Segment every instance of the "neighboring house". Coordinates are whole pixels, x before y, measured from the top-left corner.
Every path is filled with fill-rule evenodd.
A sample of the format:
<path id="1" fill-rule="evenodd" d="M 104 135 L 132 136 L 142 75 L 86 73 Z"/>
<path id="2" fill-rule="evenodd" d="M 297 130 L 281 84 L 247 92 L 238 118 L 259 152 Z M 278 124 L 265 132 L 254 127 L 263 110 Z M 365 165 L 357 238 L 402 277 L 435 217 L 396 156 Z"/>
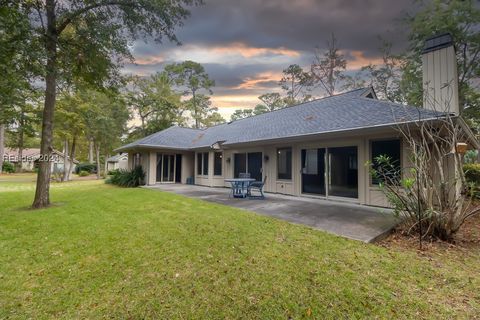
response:
<path id="1" fill-rule="evenodd" d="M 4 161 L 12 162 L 16 167 L 20 161 L 22 170 L 27 171 L 32 171 L 38 167 L 38 163 L 41 161 L 47 160 L 42 158 L 39 148 L 27 148 L 22 150 L 22 159 L 20 159 L 19 151 L 18 149 L 6 148 L 4 152 Z M 51 169 L 53 173 L 59 172 L 63 172 L 64 168 L 64 154 L 58 151 L 54 150 L 51 155 Z M 71 167 L 72 173 L 79 162 L 74 159 L 72 169 Z"/>
<path id="2" fill-rule="evenodd" d="M 107 172 L 112 170 L 121 169 L 127 169 L 128 167 L 128 153 L 121 153 L 107 159 Z"/>
<path id="3" fill-rule="evenodd" d="M 186 183 L 188 177 L 194 177 L 195 184 L 214 187 L 228 186 L 223 179 L 239 176 L 243 172 L 249 172 L 257 181 L 267 177 L 264 191 L 299 196 L 314 196 L 329 199 L 344 200 L 367 205 L 387 206 L 385 197 L 371 177 L 366 163 L 379 155 L 387 155 L 404 167 L 409 163 L 409 152 L 397 129 L 399 124 L 413 123 L 420 121 L 433 121 L 446 114 L 435 110 L 428 102 L 422 109 L 378 100 L 372 88 L 365 88 L 316 100 L 279 110 L 204 129 L 193 129 L 174 126 L 119 148 L 117 151 L 128 152 L 129 168 L 141 164 L 146 172 L 146 183 L 150 185 L 158 183 Z M 455 55 L 450 35 L 427 39 L 424 56 L 424 82 L 433 85 L 435 98 L 445 97 L 444 82 L 453 83 L 453 96 L 448 99 L 450 112 L 459 115 L 457 80 Z M 478 148 L 478 143 L 460 117 L 459 122 L 467 133 L 470 147 Z"/>

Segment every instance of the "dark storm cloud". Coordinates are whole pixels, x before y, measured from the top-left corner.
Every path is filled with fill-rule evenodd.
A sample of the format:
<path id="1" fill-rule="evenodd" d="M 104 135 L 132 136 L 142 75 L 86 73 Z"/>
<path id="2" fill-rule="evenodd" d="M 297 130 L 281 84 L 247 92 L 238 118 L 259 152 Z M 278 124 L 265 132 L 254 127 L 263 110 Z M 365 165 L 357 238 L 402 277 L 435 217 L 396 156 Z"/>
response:
<path id="1" fill-rule="evenodd" d="M 414 11 L 413 1 L 407 0 L 270 0 L 205 0 L 205 6 L 192 8 L 190 16 L 176 33 L 183 46 L 179 46 L 167 42 L 160 45 L 150 41 L 135 43 L 132 49 L 139 65 L 127 65 L 125 71 L 146 75 L 160 71 L 166 63 L 193 60 L 202 63 L 211 77 L 216 80 L 215 99 L 222 101 L 219 106 L 229 106 L 236 105 L 238 100 L 231 97 L 236 96 L 245 97 L 245 101 L 240 101 L 239 105 L 253 105 L 258 102 L 255 97 L 266 92 L 277 90 L 282 70 L 294 62 L 306 68 L 312 61 L 315 47 L 325 48 L 331 33 L 335 33 L 340 47 L 348 60 L 349 69 L 356 69 L 371 62 L 379 63 L 380 36 L 392 42 L 396 50 L 406 47 L 406 31 L 399 21 L 409 11 Z"/>
<path id="2" fill-rule="evenodd" d="M 242 41 L 254 46 L 278 47 L 283 46 L 298 50 L 310 50 L 317 45 L 323 46 L 332 32 L 336 34 L 342 46 L 349 50 L 365 50 L 368 54 L 375 53 L 378 46 L 378 35 L 384 36 L 396 43 L 404 42 L 404 38 L 399 21 L 407 12 L 412 10 L 412 1 L 408 0 L 393 1 L 389 0 L 306 0 L 244 0 L 240 1 L 206 0 L 205 6 L 192 9 L 192 15 L 178 34 L 180 39 L 185 43 L 219 44 L 227 42 Z"/>

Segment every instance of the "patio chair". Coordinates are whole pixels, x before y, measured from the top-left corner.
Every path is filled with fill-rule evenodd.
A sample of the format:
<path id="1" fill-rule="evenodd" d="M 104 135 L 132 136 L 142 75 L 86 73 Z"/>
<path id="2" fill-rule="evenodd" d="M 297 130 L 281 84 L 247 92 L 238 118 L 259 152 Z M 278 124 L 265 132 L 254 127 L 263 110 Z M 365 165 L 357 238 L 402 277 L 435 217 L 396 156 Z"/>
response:
<path id="1" fill-rule="evenodd" d="M 248 189 L 247 193 L 249 197 L 250 198 L 265 199 L 264 192 L 263 194 L 263 189 L 267 179 L 267 176 L 265 176 L 263 181 L 257 181 L 250 183 Z M 252 190 L 257 191 L 261 194 L 258 196 L 252 196 Z"/>
<path id="2" fill-rule="evenodd" d="M 239 173 L 239 178 L 249 178 L 251 177 L 250 173 Z"/>

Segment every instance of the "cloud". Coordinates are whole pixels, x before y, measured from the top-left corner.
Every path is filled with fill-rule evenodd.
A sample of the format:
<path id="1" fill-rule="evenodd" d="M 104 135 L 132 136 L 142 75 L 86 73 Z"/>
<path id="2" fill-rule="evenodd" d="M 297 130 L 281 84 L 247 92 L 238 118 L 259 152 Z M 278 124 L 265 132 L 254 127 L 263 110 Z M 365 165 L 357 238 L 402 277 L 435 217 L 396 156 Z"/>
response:
<path id="1" fill-rule="evenodd" d="M 240 55 L 245 58 L 251 58 L 259 56 L 274 55 L 286 56 L 291 57 L 296 57 L 300 56 L 300 52 L 283 47 L 274 48 L 258 47 L 253 47 L 249 46 L 244 43 L 240 42 L 235 42 L 225 46 L 218 46 L 211 49 L 212 53 L 216 54 L 227 55 Z"/>
<path id="2" fill-rule="evenodd" d="M 382 57 L 372 57 L 370 58 L 366 57 L 364 52 L 357 50 L 353 50 L 355 51 L 345 52 L 341 52 L 346 56 L 347 62 L 347 70 L 358 70 L 367 65 L 372 64 L 376 65 L 383 64 L 383 60 Z"/>
<path id="3" fill-rule="evenodd" d="M 339 46 L 347 60 L 347 72 L 353 72 L 370 63 L 381 64 L 381 55 L 378 49 L 380 45 L 379 35 L 392 42 L 394 52 L 407 46 L 405 29 L 397 22 L 407 11 L 412 12 L 417 8 L 419 2 L 391 0 L 276 0 L 205 0 L 205 5 L 192 8 L 191 15 L 176 33 L 183 46 L 167 42 L 160 44 L 150 40 L 134 42 L 132 50 L 136 59 L 136 64 L 127 64 L 124 69 L 124 73 L 134 73 L 146 76 L 162 70 L 163 66 L 168 63 L 190 60 L 202 63 L 213 80 L 217 81 L 212 100 L 215 105 L 226 110 L 242 107 L 252 107 L 259 102 L 257 97 L 263 93 L 280 90 L 278 84 L 283 69 L 294 63 L 306 67 L 312 62 L 315 46 L 325 50 L 327 41 L 333 31 L 337 37 Z"/>
<path id="4" fill-rule="evenodd" d="M 255 75 L 251 77 L 247 77 L 243 79 L 242 83 L 233 88 L 236 89 L 270 89 L 275 86 L 278 86 L 278 83 L 282 77 L 282 73 L 273 71 L 267 71 Z"/>

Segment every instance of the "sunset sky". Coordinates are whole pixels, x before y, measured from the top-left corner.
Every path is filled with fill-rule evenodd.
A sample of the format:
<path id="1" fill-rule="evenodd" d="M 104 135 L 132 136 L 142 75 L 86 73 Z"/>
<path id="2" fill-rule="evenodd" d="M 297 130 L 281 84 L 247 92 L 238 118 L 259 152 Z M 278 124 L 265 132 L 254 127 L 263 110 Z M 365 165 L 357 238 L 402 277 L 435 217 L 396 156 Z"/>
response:
<path id="1" fill-rule="evenodd" d="M 143 75 L 149 75 L 162 70 L 164 64 L 192 60 L 203 64 L 211 78 L 216 81 L 212 98 L 213 103 L 227 119 L 235 109 L 253 107 L 259 102 L 257 98 L 260 94 L 281 90 L 278 84 L 283 69 L 294 63 L 307 68 L 312 61 L 315 47 L 324 48 L 331 33 L 334 32 L 348 62 L 347 69 L 352 72 L 362 66 L 379 61 L 379 36 L 394 42 L 394 51 L 404 48 L 406 31 L 399 21 L 406 13 L 412 11 L 412 2 L 407 0 L 246 0 L 205 0 L 205 6 L 192 8 L 191 15 L 177 31 L 177 36 L 182 43 L 180 47 L 170 43 L 157 44 L 152 41 L 138 41 L 132 48 L 137 63 L 125 65 L 125 72 Z"/>

